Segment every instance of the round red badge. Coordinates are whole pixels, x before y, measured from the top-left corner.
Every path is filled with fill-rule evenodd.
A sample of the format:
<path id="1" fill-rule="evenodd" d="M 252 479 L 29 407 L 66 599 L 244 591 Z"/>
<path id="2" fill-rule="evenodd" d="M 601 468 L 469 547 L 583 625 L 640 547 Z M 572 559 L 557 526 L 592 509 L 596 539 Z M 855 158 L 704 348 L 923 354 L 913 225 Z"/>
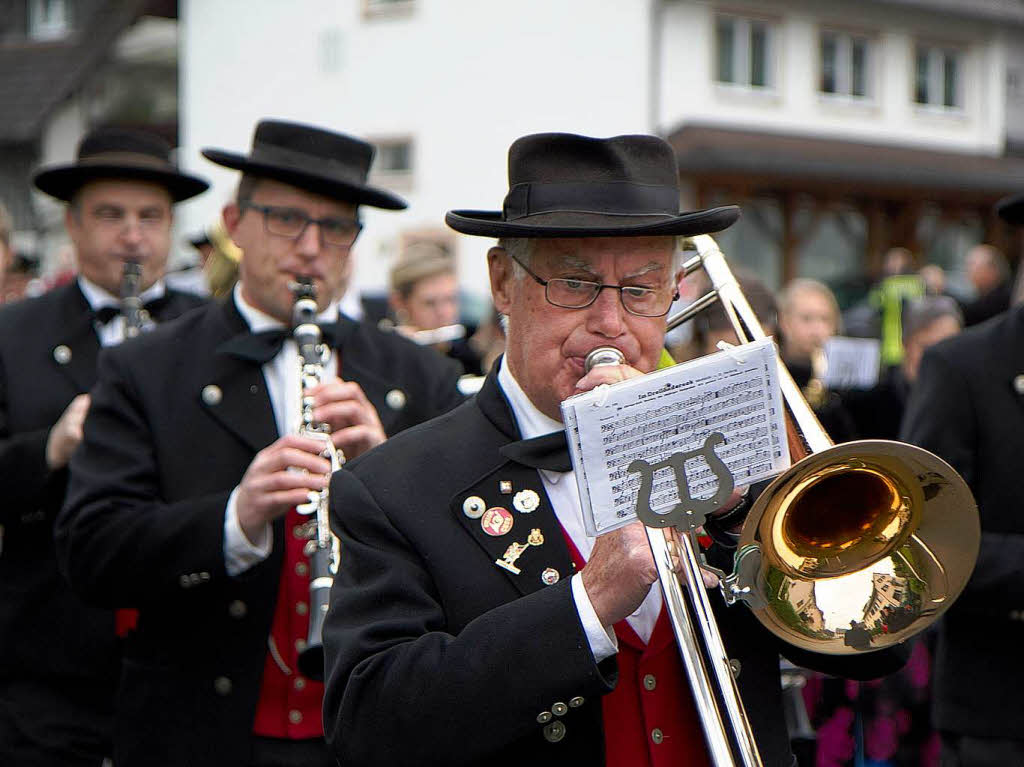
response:
<path id="1" fill-rule="evenodd" d="M 481 527 L 486 534 L 496 537 L 501 536 L 507 533 L 512 529 L 514 520 L 512 513 L 502 507 L 493 507 L 486 510 L 481 519 Z"/>

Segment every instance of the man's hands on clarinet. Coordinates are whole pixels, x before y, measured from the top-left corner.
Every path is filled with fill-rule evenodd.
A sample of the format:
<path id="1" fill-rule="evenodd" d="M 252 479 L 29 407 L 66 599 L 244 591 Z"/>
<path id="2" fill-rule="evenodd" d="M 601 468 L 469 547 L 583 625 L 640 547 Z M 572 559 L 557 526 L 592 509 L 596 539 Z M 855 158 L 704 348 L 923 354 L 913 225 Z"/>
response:
<path id="1" fill-rule="evenodd" d="M 330 481 L 331 462 L 323 456 L 324 444 L 321 439 L 293 434 L 281 437 L 256 455 L 239 484 L 236 502 L 239 524 L 247 538 L 254 542 L 262 539 L 266 525 L 286 513 L 293 507 L 308 502 L 310 493 L 322 491 Z M 331 441 L 349 460 L 384 442 L 386 435 L 376 411 L 358 384 L 335 377 L 310 389 L 308 394 L 314 398 L 314 417 L 316 422 L 329 424 Z"/>

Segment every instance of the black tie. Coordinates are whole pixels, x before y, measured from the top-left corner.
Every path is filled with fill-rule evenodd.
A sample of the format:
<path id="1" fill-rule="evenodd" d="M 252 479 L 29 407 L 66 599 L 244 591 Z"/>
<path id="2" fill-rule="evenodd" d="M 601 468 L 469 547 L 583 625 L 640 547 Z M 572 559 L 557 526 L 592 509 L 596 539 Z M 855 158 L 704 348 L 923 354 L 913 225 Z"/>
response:
<path id="1" fill-rule="evenodd" d="M 506 457 L 519 463 L 533 468 L 559 472 L 566 472 L 572 469 L 565 432 L 560 431 L 525 440 L 510 443 L 500 448 L 499 452 Z"/>
<path id="2" fill-rule="evenodd" d="M 94 318 L 101 325 L 106 325 L 121 314 L 120 307 L 115 305 L 105 305 L 94 311 Z M 151 318 L 157 317 L 163 308 L 167 305 L 169 298 L 166 292 L 164 295 L 153 299 L 144 304 L 143 308 Z"/>
<path id="3" fill-rule="evenodd" d="M 237 335 L 220 346 L 218 350 L 237 357 L 259 363 L 264 364 L 276 357 L 286 339 L 292 336 L 292 331 L 284 327 L 280 327 L 253 333 L 248 332 Z M 337 323 L 324 323 L 317 326 L 321 328 L 322 338 L 333 345 L 337 334 Z"/>

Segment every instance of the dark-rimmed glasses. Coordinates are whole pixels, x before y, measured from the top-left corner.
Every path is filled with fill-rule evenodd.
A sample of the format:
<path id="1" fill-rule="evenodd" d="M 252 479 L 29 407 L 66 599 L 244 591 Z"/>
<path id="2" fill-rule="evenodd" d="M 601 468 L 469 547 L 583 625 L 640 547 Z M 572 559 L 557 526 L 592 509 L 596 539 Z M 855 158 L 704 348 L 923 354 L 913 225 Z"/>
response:
<path id="1" fill-rule="evenodd" d="M 629 286 L 605 284 L 575 279 L 559 278 L 545 280 L 516 258 L 512 257 L 536 282 L 545 288 L 545 298 L 551 304 L 560 308 L 575 309 L 583 309 L 594 303 L 603 289 L 612 289 L 618 291 L 621 304 L 628 313 L 643 317 L 661 317 L 668 313 L 672 304 L 678 297 L 678 293 L 638 286 Z"/>
<path id="2" fill-rule="evenodd" d="M 303 211 L 295 208 L 261 205 L 248 200 L 238 202 L 240 209 L 252 209 L 259 212 L 263 215 L 266 232 L 270 234 L 296 240 L 300 238 L 310 224 L 315 224 L 319 227 L 321 239 L 324 244 L 342 248 L 351 247 L 362 228 L 361 222 L 355 218 L 326 217 L 317 219 L 311 217 Z"/>

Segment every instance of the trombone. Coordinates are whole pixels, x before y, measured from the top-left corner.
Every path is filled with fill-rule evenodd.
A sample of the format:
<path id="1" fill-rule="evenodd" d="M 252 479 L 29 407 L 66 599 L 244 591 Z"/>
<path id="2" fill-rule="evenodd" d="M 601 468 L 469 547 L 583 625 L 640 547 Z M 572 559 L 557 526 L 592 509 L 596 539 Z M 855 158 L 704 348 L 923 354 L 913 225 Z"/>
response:
<path id="1" fill-rule="evenodd" d="M 745 602 L 764 627 L 789 644 L 818 653 L 841 655 L 877 650 L 902 642 L 932 624 L 961 593 L 972 571 L 981 540 L 976 503 L 966 483 L 949 465 L 928 451 L 896 441 L 868 440 L 834 445 L 782 364 L 778 371 L 786 409 L 787 435 L 793 466 L 775 479 L 754 503 L 741 530 L 732 573 L 719 581 L 725 603 Z M 726 469 L 714 498 L 706 501 L 687 499 L 680 514 L 661 514 L 638 502 L 637 513 L 646 529 L 669 613 L 714 767 L 762 765 L 736 682 L 735 673 L 713 615 L 710 598 L 702 580 L 695 532 L 718 500 L 731 492 L 733 480 Z M 696 254 L 683 265 L 685 275 L 704 268 L 712 289 L 667 321 L 670 330 L 719 300 L 742 344 L 767 337 L 712 236 L 700 235 L 689 239 Z M 677 576 L 672 557 L 682 562 Z"/>

